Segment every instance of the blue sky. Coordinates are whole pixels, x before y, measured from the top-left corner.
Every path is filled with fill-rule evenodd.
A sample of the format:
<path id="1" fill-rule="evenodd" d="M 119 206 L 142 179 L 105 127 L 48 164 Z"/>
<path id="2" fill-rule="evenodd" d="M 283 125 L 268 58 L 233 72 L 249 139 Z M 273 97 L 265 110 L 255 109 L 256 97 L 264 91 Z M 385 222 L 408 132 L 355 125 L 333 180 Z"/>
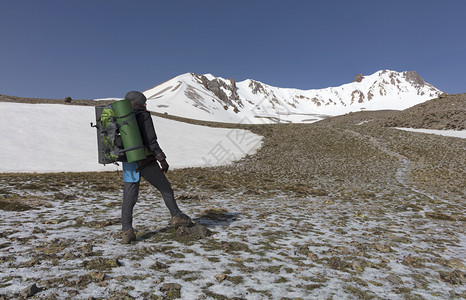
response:
<path id="1" fill-rule="evenodd" d="M 433 1 L 427 0 L 358 1 L 270 0 L 265 1 L 179 0 L 162 1 L 79 0 L 68 1 L 58 0 L 0 0 L 0 94 L 28 97 L 89 99 L 107 97 L 123 97 L 128 90 L 145 90 L 176 76 L 188 72 L 213 75 L 237 80 L 254 79 L 274 86 L 304 89 L 317 89 L 351 82 L 357 73 L 368 75 L 382 69 L 392 69 L 398 71 L 415 70 L 428 82 L 448 93 L 466 93 L 466 1 L 460 0 Z"/>

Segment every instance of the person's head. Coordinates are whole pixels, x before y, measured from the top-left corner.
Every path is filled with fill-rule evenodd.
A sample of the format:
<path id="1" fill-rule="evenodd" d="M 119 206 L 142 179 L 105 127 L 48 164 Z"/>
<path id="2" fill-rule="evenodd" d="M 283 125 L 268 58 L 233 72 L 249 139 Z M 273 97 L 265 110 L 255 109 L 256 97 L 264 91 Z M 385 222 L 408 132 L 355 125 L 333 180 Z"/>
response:
<path id="1" fill-rule="evenodd" d="M 130 100 L 134 109 L 145 109 L 146 107 L 146 100 L 147 100 L 144 94 L 138 91 L 131 91 L 126 94 L 125 99 Z"/>

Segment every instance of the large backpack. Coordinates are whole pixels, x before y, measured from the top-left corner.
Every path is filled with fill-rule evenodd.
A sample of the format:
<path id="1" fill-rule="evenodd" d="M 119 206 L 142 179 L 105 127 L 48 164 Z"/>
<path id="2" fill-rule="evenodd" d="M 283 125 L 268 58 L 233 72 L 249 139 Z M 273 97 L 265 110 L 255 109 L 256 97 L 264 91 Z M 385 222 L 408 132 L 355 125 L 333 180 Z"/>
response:
<path id="1" fill-rule="evenodd" d="M 97 106 L 95 107 L 96 117 L 96 125 L 90 124 L 97 129 L 98 157 L 98 162 L 105 165 L 106 164 L 129 161 L 135 161 L 145 158 L 145 153 L 136 120 L 134 110 L 128 108 L 129 104 L 119 101 L 112 104 Z M 115 103 L 118 103 L 119 115 L 115 114 Z M 124 107 L 123 112 L 120 108 Z M 125 149 L 125 142 L 127 147 Z"/>

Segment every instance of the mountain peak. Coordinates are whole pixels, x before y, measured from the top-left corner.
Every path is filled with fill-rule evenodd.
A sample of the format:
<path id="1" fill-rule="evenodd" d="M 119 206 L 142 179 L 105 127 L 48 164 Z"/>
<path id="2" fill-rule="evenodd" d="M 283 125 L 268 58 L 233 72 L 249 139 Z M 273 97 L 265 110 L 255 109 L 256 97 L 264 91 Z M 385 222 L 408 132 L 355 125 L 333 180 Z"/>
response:
<path id="1" fill-rule="evenodd" d="M 304 90 L 274 87 L 252 79 L 236 82 L 233 78 L 227 79 L 208 74 L 200 75 L 193 73 L 189 73 L 178 76 L 144 92 L 148 100 L 148 110 L 184 117 L 210 121 L 238 123 L 305 122 L 311 122 L 319 120 L 326 116 L 333 116 L 361 110 L 396 109 L 403 109 L 436 97 L 442 92 L 424 81 L 420 75 L 414 71 L 399 72 L 391 70 L 382 70 L 369 75 L 357 74 L 351 83 L 323 89 Z"/>
<path id="2" fill-rule="evenodd" d="M 363 74 L 361 73 L 357 73 L 359 74 L 356 74 L 353 80 L 353 82 L 361 82 L 364 78 Z"/>
<path id="3" fill-rule="evenodd" d="M 402 74 L 405 76 L 406 80 L 414 84 L 423 86 L 425 83 L 421 76 L 415 71 L 407 71 Z"/>

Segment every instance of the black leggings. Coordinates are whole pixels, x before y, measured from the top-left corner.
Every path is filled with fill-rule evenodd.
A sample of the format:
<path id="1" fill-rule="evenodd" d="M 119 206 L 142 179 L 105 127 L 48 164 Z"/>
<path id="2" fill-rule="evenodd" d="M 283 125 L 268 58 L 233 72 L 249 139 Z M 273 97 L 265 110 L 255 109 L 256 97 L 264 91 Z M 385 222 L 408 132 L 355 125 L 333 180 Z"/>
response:
<path id="1" fill-rule="evenodd" d="M 172 217 L 181 214 L 181 212 L 174 198 L 174 194 L 169 181 L 161 170 L 157 162 L 155 162 L 147 166 L 140 172 L 140 175 L 161 192 L 164 201 Z M 124 182 L 124 190 L 122 206 L 122 212 L 121 216 L 122 220 L 122 229 L 125 231 L 132 228 L 133 214 L 133 210 L 138 198 L 140 181 L 136 182 Z"/>

